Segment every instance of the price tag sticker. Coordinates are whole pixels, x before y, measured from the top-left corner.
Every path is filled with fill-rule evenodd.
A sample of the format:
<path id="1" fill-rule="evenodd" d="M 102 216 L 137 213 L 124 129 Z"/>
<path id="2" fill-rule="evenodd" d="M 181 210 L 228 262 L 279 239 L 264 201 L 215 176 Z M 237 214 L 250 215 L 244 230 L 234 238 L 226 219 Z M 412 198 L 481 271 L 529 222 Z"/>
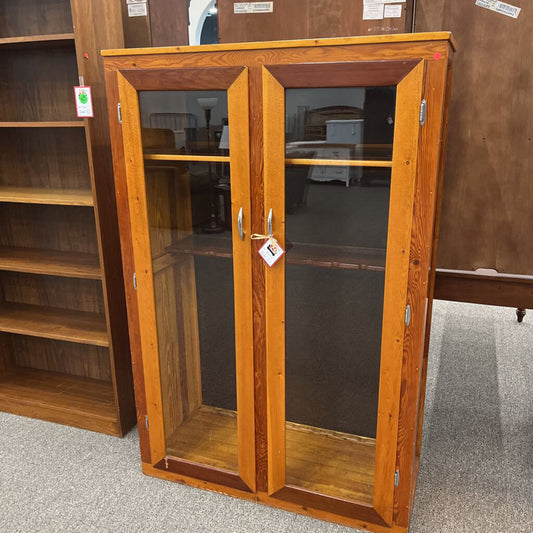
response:
<path id="1" fill-rule="evenodd" d="M 271 267 L 282 257 L 285 252 L 284 250 L 274 237 L 269 237 L 263 246 L 259 249 L 259 253 L 268 266 Z"/>
<path id="2" fill-rule="evenodd" d="M 78 118 L 90 118 L 94 117 L 92 98 L 90 86 L 75 86 L 74 89 L 76 108 Z"/>

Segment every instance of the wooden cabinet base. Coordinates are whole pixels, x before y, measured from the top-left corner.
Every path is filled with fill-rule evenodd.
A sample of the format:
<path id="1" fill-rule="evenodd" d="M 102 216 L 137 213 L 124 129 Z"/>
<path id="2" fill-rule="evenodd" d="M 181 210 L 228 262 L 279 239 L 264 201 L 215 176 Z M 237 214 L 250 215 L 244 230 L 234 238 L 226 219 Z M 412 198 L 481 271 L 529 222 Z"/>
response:
<path id="1" fill-rule="evenodd" d="M 239 490 L 197 479 L 155 468 L 151 464 L 143 462 L 142 467 L 143 473 L 146 475 L 182 484 L 201 489 L 209 490 L 215 492 L 238 498 L 263 504 L 318 519 L 340 524 L 349 527 L 371 531 L 377 533 L 407 533 L 407 528 L 398 526 L 386 527 L 359 520 L 347 518 L 335 514 L 305 506 L 296 504 L 271 496 L 264 492 L 260 492 L 252 493 Z"/>

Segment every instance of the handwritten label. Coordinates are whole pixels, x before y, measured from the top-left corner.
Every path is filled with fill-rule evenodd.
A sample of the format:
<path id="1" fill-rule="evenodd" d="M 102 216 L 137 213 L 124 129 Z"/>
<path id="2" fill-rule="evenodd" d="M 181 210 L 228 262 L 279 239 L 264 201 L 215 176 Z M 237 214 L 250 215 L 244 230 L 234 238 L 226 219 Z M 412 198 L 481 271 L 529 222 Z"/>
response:
<path id="1" fill-rule="evenodd" d="M 92 98 L 90 86 L 75 86 L 74 89 L 76 108 L 78 118 L 90 118 L 94 117 Z"/>
<path id="2" fill-rule="evenodd" d="M 403 6 L 399 5 L 385 5 L 384 10 L 384 18 L 401 18 L 403 10 Z"/>
<path id="3" fill-rule="evenodd" d="M 521 11 L 521 8 L 496 0 L 476 0 L 475 5 L 479 7 L 485 8 L 510 17 L 516 19 L 519 15 Z"/>
<path id="4" fill-rule="evenodd" d="M 384 4 L 364 4 L 363 13 L 363 20 L 382 20 L 384 17 Z"/>
<path id="5" fill-rule="evenodd" d="M 234 3 L 234 14 L 264 13 L 273 13 L 273 1 L 268 2 L 240 2 Z"/>
<path id="6" fill-rule="evenodd" d="M 128 4 L 128 16 L 131 17 L 147 16 L 147 5 L 145 1 L 143 2 L 136 3 L 130 4 Z"/>

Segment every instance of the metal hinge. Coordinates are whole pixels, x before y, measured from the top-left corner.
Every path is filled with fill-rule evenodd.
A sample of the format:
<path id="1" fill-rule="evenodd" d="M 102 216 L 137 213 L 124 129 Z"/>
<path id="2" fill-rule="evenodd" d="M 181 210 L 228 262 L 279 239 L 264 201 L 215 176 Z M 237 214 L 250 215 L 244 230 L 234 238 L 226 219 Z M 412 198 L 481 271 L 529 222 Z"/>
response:
<path id="1" fill-rule="evenodd" d="M 133 274 L 133 286 L 135 291 L 137 291 L 137 279 L 135 271 Z"/>
<path id="2" fill-rule="evenodd" d="M 400 474 L 398 470 L 396 470 L 394 476 L 394 483 L 395 487 L 397 487 L 399 486 L 400 478 Z"/>
<path id="3" fill-rule="evenodd" d="M 411 321 L 411 308 L 409 303 L 406 307 L 405 314 L 405 319 L 404 321 L 406 326 L 409 326 Z"/>
<path id="4" fill-rule="evenodd" d="M 147 431 L 149 431 L 149 424 L 148 415 L 145 415 L 145 426 Z"/>
<path id="5" fill-rule="evenodd" d="M 119 124 L 122 124 L 122 119 L 121 106 L 120 102 L 118 103 L 117 104 L 117 110 L 118 120 Z"/>
<path id="6" fill-rule="evenodd" d="M 419 119 L 420 125 L 424 125 L 426 121 L 427 109 L 427 103 L 425 99 L 423 99 L 421 103 Z"/>

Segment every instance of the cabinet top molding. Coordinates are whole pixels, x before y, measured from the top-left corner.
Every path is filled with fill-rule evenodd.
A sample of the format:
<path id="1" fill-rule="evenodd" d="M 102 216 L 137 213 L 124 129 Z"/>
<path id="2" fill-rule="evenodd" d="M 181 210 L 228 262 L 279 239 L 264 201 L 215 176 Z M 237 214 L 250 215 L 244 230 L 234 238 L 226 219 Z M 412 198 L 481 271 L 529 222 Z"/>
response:
<path id="1" fill-rule="evenodd" d="M 454 51 L 457 51 L 457 44 L 451 32 L 443 31 L 439 32 L 411 33 L 400 34 L 334 38 L 290 40 L 222 44 L 214 45 L 184 46 L 177 46 L 102 50 L 101 55 L 106 56 L 123 56 L 203 52 L 231 51 L 236 50 L 251 50 L 324 46 L 334 46 L 368 44 L 379 44 L 413 42 L 442 41 L 449 41 Z"/>

